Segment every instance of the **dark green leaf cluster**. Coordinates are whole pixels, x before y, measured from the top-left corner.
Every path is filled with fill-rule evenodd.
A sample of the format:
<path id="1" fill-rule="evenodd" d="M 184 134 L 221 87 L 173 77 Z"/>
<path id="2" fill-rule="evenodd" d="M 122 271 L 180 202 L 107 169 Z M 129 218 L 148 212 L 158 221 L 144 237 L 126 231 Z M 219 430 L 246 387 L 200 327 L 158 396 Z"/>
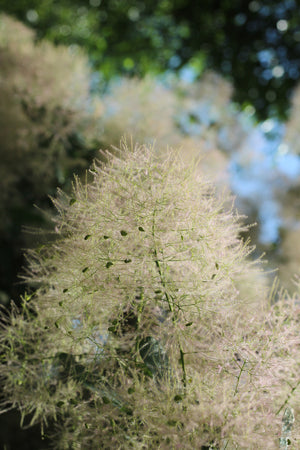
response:
<path id="1" fill-rule="evenodd" d="M 242 104 L 253 104 L 260 118 L 265 118 L 270 115 L 287 116 L 290 93 L 299 77 L 299 9 L 296 1 L 277 2 L 273 0 L 263 1 L 241 0 L 212 2 L 207 0 L 196 3 L 190 0 L 166 1 L 157 0 L 149 1 L 132 0 L 124 2 L 110 0 L 72 1 L 68 0 L 51 2 L 47 0 L 38 0 L 12 2 L 8 0 L 1 0 L 0 5 L 2 10 L 14 15 L 36 29 L 40 37 L 45 37 L 56 43 L 82 46 L 87 50 L 96 70 L 100 70 L 106 80 L 117 74 L 143 75 L 150 71 L 159 72 L 169 70 L 178 71 L 187 64 L 192 66 L 197 76 L 203 68 L 203 64 L 218 71 L 232 80 L 235 87 L 235 99 Z"/>

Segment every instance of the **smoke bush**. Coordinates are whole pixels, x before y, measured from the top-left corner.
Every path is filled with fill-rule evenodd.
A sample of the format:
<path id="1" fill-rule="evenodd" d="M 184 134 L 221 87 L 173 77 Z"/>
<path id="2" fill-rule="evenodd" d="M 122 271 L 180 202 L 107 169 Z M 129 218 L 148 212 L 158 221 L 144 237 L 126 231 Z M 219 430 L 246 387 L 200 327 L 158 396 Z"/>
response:
<path id="1" fill-rule="evenodd" d="M 36 43 L 34 34 L 31 30 L 15 20 L 4 15 L 0 15 L 0 140 L 0 210 L 1 218 L 0 229 L 1 233 L 0 244 L 1 249 L 0 262 L 0 303 L 5 292 L 9 295 L 14 295 L 18 288 L 14 285 L 16 274 L 22 263 L 21 248 L 32 246 L 31 236 L 22 234 L 20 227 L 40 225 L 46 219 L 33 207 L 33 203 L 45 209 L 49 206 L 48 195 L 53 195 L 58 185 L 66 188 L 74 171 L 78 173 L 83 172 L 90 164 L 93 158 L 99 132 L 97 123 L 101 114 L 101 103 L 92 99 L 89 92 L 89 81 L 90 77 L 87 58 L 80 52 L 72 54 L 68 48 L 61 46 L 56 47 L 46 42 Z"/>
<path id="2" fill-rule="evenodd" d="M 142 80 L 136 79 L 124 79 L 118 82 L 111 83 L 109 94 L 103 98 L 104 112 L 104 130 L 102 138 L 105 145 L 119 145 L 120 139 L 126 131 L 128 136 L 133 136 L 136 141 L 143 142 L 151 146 L 155 140 L 159 146 L 165 147 L 168 145 L 174 145 L 174 140 L 182 139 L 184 137 L 176 131 L 175 122 L 175 115 L 179 106 L 179 102 L 175 92 L 170 88 L 164 86 L 156 80 L 148 76 Z"/>
<path id="3" fill-rule="evenodd" d="M 285 129 L 284 142 L 292 152 L 298 154 L 300 153 L 299 146 L 298 132 L 299 128 L 299 119 L 300 97 L 300 87 L 299 82 L 294 90 L 291 99 L 291 106 L 288 119 L 285 124 Z"/>
<path id="4" fill-rule="evenodd" d="M 68 48 L 62 46 L 56 47 L 46 42 L 35 44 L 33 31 L 11 18 L 1 14 L 0 19 L 0 55 L 1 59 L 0 78 L 0 93 L 2 101 L 0 107 L 1 166 L 0 175 L 0 211 L 4 214 L 0 228 L 11 226 L 12 217 L 8 210 L 27 208 L 29 197 L 33 202 L 55 190 L 58 184 L 63 184 L 69 174 L 79 167 L 87 165 L 88 151 L 97 135 L 95 119 L 99 116 L 100 105 L 92 102 L 89 92 L 89 81 L 90 75 L 86 57 L 78 51 L 76 55 L 71 54 Z"/>
<path id="5" fill-rule="evenodd" d="M 57 236 L 55 242 L 30 254 L 27 281 L 33 292 L 24 296 L 22 310 L 14 310 L 1 332 L 1 375 L 3 387 L 2 409 L 13 406 L 22 412 L 22 425 L 40 422 L 44 427 L 51 421 L 57 422 L 56 449 L 157 448 L 248 448 L 278 449 L 283 410 L 287 404 L 295 409 L 295 435 L 299 434 L 299 303 L 283 297 L 272 306 L 263 275 L 257 265 L 248 261 L 249 247 L 238 238 L 241 228 L 238 216 L 224 208 L 224 201 L 215 195 L 213 188 L 198 168 L 184 165 L 176 152 L 170 152 L 168 158 L 160 160 L 151 148 L 139 147 L 129 150 L 124 143 L 120 151 L 121 157 L 111 156 L 107 166 L 96 164 L 92 170 L 94 181 L 86 186 L 76 180 L 71 198 L 62 193 L 55 202 L 58 212 L 55 228 Z"/>
<path id="6" fill-rule="evenodd" d="M 207 171 L 219 182 L 227 184 L 226 170 L 228 163 L 228 158 L 220 149 L 218 137 L 219 129 L 210 129 L 210 120 L 216 120 L 215 114 L 218 110 L 218 120 L 222 121 L 222 126 L 227 129 L 227 125 L 234 121 L 228 112 L 229 92 L 228 84 L 212 74 L 206 74 L 201 81 L 194 86 L 179 82 L 165 84 L 148 76 L 141 80 L 135 78 L 122 80 L 111 84 L 109 94 L 103 97 L 103 133 L 101 137 L 102 146 L 106 148 L 112 144 L 118 146 L 122 136 L 134 137 L 134 141 L 151 145 L 155 142 L 156 153 L 164 154 L 167 146 L 181 148 L 182 158 L 189 161 L 199 154 L 205 161 Z M 195 121 L 200 132 L 193 136 L 193 129 L 187 128 L 186 124 Z M 239 134 L 238 125 L 235 120 L 235 135 Z M 197 114 L 200 110 L 204 112 L 200 118 Z M 230 139 L 229 134 L 226 138 L 227 144 Z M 210 117 L 211 113 L 214 117 Z"/>

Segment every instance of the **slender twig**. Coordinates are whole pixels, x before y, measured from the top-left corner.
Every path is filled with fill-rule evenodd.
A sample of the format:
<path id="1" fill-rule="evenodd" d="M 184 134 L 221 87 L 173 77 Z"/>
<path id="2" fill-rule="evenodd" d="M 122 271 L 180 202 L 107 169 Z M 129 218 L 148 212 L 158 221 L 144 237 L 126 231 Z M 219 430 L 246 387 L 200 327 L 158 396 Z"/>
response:
<path id="1" fill-rule="evenodd" d="M 299 386 L 300 384 L 300 379 L 297 384 L 291 389 L 291 391 L 288 395 L 285 401 L 276 413 L 277 416 L 287 404 L 294 392 Z"/>
<path id="2" fill-rule="evenodd" d="M 152 231 L 152 235 L 154 243 L 154 248 L 155 264 L 157 268 L 159 275 L 161 283 L 164 289 L 164 294 L 168 304 L 170 312 L 173 312 L 173 305 L 170 298 L 169 294 L 167 292 L 165 281 L 162 272 L 158 256 L 158 253 L 155 242 L 155 224 L 156 208 L 154 208 L 153 214 Z"/>
<path id="3" fill-rule="evenodd" d="M 238 391 L 238 388 L 241 376 L 243 372 L 243 370 L 246 364 L 246 362 L 245 360 L 240 368 L 240 372 L 238 376 L 237 375 L 237 380 L 234 392 L 234 395 L 236 395 Z"/>
<path id="4" fill-rule="evenodd" d="M 183 378 L 182 379 L 184 387 L 186 387 L 186 374 L 185 365 L 184 356 L 185 354 L 182 349 L 181 344 L 179 344 L 180 346 L 180 361 L 182 369 L 183 374 Z"/>
<path id="5" fill-rule="evenodd" d="M 154 244 L 154 248 L 155 264 L 157 268 L 160 277 L 161 283 L 164 289 L 164 294 L 168 304 L 170 312 L 174 313 L 173 302 L 169 295 L 167 291 L 165 282 L 161 268 L 158 256 L 158 254 L 155 242 L 155 224 L 156 208 L 154 208 L 153 215 L 152 229 L 152 233 Z M 182 372 L 183 374 L 182 379 L 184 387 L 186 387 L 186 380 L 187 378 L 186 373 L 184 356 L 185 354 L 183 350 L 180 341 L 179 343 L 180 359 L 180 363 L 182 368 Z M 176 318 L 173 313 L 172 321 L 175 322 Z"/>

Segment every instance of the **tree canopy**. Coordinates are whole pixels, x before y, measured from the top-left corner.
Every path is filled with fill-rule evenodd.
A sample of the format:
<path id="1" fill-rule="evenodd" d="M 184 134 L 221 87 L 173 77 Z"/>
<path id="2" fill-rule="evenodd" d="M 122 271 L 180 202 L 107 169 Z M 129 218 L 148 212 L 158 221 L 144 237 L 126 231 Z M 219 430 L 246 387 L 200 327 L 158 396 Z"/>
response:
<path id="1" fill-rule="evenodd" d="M 94 67 L 107 79 L 116 74 L 142 75 L 150 71 L 157 72 L 169 70 L 180 71 L 188 64 L 193 70 L 196 77 L 206 66 L 215 69 L 233 81 L 235 88 L 234 99 L 244 105 L 250 104 L 254 107 L 259 118 L 265 118 L 270 115 L 276 115 L 283 118 L 287 116 L 291 91 L 299 77 L 300 63 L 300 17 L 299 2 L 292 0 L 277 2 L 270 0 L 262 2 L 254 0 L 204 0 L 200 2 L 193 2 L 189 0 L 147 0 L 143 1 L 131 0 L 124 2 L 117 0 L 53 0 L 23 0 L 16 2 L 0 0 L 0 8 L 26 22 L 36 29 L 40 38 L 45 37 L 57 43 L 83 46 L 88 52 Z"/>

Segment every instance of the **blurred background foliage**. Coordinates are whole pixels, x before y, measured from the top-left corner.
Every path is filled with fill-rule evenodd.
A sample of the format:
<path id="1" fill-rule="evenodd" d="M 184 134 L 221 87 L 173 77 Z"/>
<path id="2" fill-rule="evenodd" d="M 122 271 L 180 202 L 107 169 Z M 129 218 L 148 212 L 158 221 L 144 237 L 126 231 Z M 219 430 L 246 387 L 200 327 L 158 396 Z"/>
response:
<path id="1" fill-rule="evenodd" d="M 191 66 L 198 77 L 205 66 L 217 70 L 233 82 L 235 89 L 233 98 L 245 106 L 250 103 L 254 106 L 260 118 L 265 118 L 271 114 L 286 118 L 291 93 L 299 77 L 300 63 L 300 17 L 299 2 L 295 0 L 274 1 L 244 0 L 204 0 L 200 2 L 192 2 L 188 0 L 129 0 L 125 2 L 118 0 L 19 0 L 15 2 L 0 0 L 0 9 L 12 15 L 36 29 L 38 38 L 47 38 L 56 44 L 77 45 L 86 48 L 94 68 L 101 71 L 101 79 L 108 80 L 116 74 L 136 75 L 140 76 L 150 72 L 173 71 L 181 71 Z"/>
<path id="2" fill-rule="evenodd" d="M 259 222 L 247 235 L 257 246 L 255 257 L 266 251 L 270 269 L 279 267 L 279 276 L 284 285 L 292 290 L 291 276 L 299 271 L 300 255 L 300 151 L 299 142 L 300 10 L 298 1 L 257 1 L 227 0 L 194 2 L 187 0 L 122 1 L 118 0 L 19 0 L 15 2 L 0 0 L 0 46 L 0 208 L 1 214 L 0 235 L 0 302 L 8 304 L 11 298 L 17 299 L 23 287 L 17 283 L 17 277 L 25 263 L 23 255 L 24 249 L 35 246 L 42 237 L 24 231 L 24 227 L 49 228 L 53 210 L 49 195 L 54 197 L 57 187 L 70 190 L 73 172 L 82 177 L 94 158 L 99 157 L 98 149 L 118 144 L 123 135 L 141 143 L 154 144 L 158 152 L 164 151 L 166 145 L 182 148 L 182 158 L 202 157 L 202 165 L 220 188 L 229 187 L 237 197 L 236 204 L 240 211 L 248 216 L 248 223 Z"/>

